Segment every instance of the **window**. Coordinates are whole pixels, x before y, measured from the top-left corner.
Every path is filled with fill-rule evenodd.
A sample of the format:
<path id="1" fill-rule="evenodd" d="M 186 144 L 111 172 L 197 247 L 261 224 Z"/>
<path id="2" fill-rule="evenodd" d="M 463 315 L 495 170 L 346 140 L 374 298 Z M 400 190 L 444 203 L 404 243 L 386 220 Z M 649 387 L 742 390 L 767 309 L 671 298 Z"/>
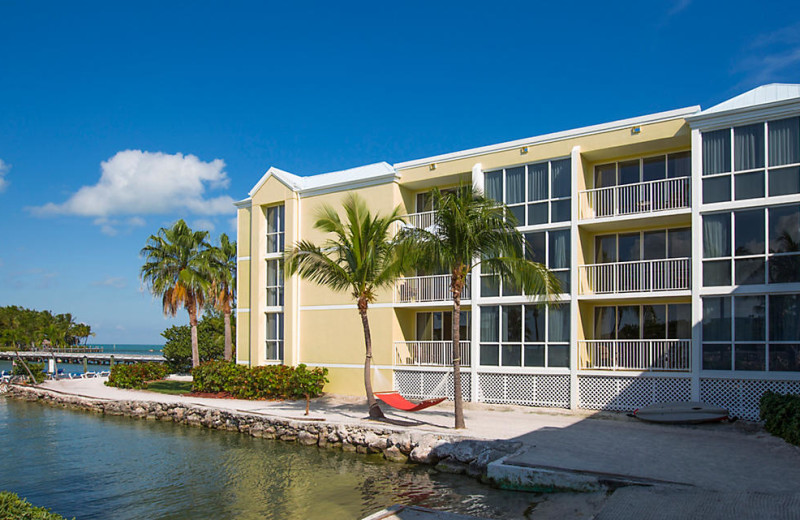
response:
<path id="1" fill-rule="evenodd" d="M 757 285 L 800 282 L 800 205 L 788 205 L 703 215 L 703 286 Z"/>
<path id="2" fill-rule="evenodd" d="M 416 315 L 416 341 L 452 341 L 452 311 L 444 312 L 418 312 Z M 460 326 L 459 328 L 461 341 L 470 341 L 470 331 L 471 315 L 470 311 L 461 311 L 460 316 Z"/>
<path id="3" fill-rule="evenodd" d="M 690 304 L 669 304 L 665 305 L 601 306 L 595 307 L 594 324 L 594 340 L 640 340 L 691 339 L 691 319 Z"/>
<path id="4" fill-rule="evenodd" d="M 530 226 L 555 222 L 569 221 L 571 214 L 571 158 L 519 166 L 485 173 L 485 191 L 487 197 L 505 203 L 516 219 L 519 226 Z"/>
<path id="5" fill-rule="evenodd" d="M 740 200 L 800 193 L 800 118 L 793 118 L 746 125 L 703 133 L 703 203 L 717 203 L 731 200 L 731 188 L 733 188 L 733 199 Z"/>
<path id="6" fill-rule="evenodd" d="M 282 253 L 285 247 L 284 240 L 284 233 L 285 229 L 284 218 L 284 205 L 267 207 L 266 210 L 266 226 L 267 230 L 266 235 L 266 254 Z"/>
<path id="7" fill-rule="evenodd" d="M 284 295 L 283 291 L 284 285 L 284 280 L 283 259 L 266 260 L 266 305 L 269 307 L 282 307 L 284 304 Z"/>
<path id="8" fill-rule="evenodd" d="M 800 371 L 800 294 L 779 294 L 775 295 L 744 295 L 703 298 L 703 320 L 702 324 L 703 370 L 768 371 Z"/>
<path id="9" fill-rule="evenodd" d="M 284 326 L 283 313 L 266 313 L 266 359 L 269 361 L 282 361 L 284 356 L 283 350 Z"/>
<path id="10" fill-rule="evenodd" d="M 480 364 L 486 366 L 551 367 L 569 367 L 569 305 L 549 306 L 530 304 L 525 305 L 481 306 Z"/>

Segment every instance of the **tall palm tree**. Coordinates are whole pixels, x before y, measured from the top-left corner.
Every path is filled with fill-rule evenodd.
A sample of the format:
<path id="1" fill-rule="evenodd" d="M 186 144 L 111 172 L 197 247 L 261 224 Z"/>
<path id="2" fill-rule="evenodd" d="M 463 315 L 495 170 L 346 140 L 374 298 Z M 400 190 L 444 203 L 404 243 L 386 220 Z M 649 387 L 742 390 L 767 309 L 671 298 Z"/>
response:
<path id="1" fill-rule="evenodd" d="M 475 188 L 465 186 L 443 194 L 437 189 L 433 190 L 433 207 L 437 208 L 432 227 L 425 229 L 405 228 L 401 234 L 401 254 L 411 260 L 418 268 L 428 270 L 440 269 L 450 274 L 453 305 L 452 330 L 452 348 L 454 391 L 455 428 L 465 428 L 460 365 L 460 323 L 461 297 L 469 275 L 476 265 L 482 264 L 487 272 L 500 275 L 530 296 L 545 295 L 548 299 L 559 292 L 559 282 L 545 266 L 525 259 L 526 244 L 524 238 L 515 228 L 516 222 L 508 209 L 501 204 L 486 198 Z"/>
<path id="2" fill-rule="evenodd" d="M 164 315 L 175 316 L 179 308 L 184 307 L 189 315 L 191 331 L 192 357 L 192 367 L 200 365 L 197 333 L 198 313 L 205 303 L 206 293 L 210 286 L 210 268 L 207 250 L 210 246 L 207 241 L 208 231 L 193 231 L 181 218 L 170 228 L 161 228 L 156 235 L 151 235 L 140 253 L 145 259 L 145 264 L 141 267 L 140 275 L 153 294 L 161 297 Z"/>
<path id="3" fill-rule="evenodd" d="M 232 361 L 232 344 L 231 319 L 232 309 L 235 305 L 236 275 L 236 263 L 237 245 L 235 241 L 231 242 L 228 236 L 223 233 L 220 237 L 220 245 L 212 247 L 209 252 L 212 270 L 212 283 L 209 295 L 209 300 L 216 310 L 222 312 L 224 320 L 224 358 L 228 361 Z"/>
<path id="4" fill-rule="evenodd" d="M 298 273 L 302 277 L 337 291 L 349 291 L 356 301 L 363 328 L 365 341 L 364 383 L 371 418 L 381 418 L 383 414 L 373 394 L 371 379 L 372 341 L 367 313 L 369 304 L 375 301 L 377 289 L 391 286 L 402 271 L 401 261 L 395 252 L 395 243 L 392 238 L 392 225 L 401 220 L 400 209 L 396 208 L 389 215 L 373 215 L 368 209 L 365 202 L 356 195 L 350 195 L 345 200 L 343 206 L 345 217 L 344 222 L 332 207 L 324 206 L 320 210 L 313 228 L 334 235 L 319 246 L 305 240 L 298 242 L 286 255 L 287 270 L 291 274 Z"/>

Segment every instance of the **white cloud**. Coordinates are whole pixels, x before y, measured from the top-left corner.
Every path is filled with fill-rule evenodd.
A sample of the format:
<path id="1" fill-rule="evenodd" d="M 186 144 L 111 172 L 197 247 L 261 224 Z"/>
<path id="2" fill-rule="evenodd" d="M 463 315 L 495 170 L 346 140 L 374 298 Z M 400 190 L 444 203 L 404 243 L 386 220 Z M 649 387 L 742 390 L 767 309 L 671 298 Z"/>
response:
<path id="1" fill-rule="evenodd" d="M 125 279 L 121 277 L 106 277 L 105 279 L 92 282 L 91 286 L 99 286 L 117 288 L 123 288 L 126 284 Z"/>
<path id="2" fill-rule="evenodd" d="M 734 67 L 734 72 L 745 72 L 745 77 L 739 85 L 748 87 L 773 82 L 791 82 L 796 75 L 796 69 L 800 62 L 800 22 L 798 22 L 760 35 L 753 39 L 744 49 L 741 56 L 737 57 Z"/>
<path id="3" fill-rule="evenodd" d="M 139 215 L 187 213 L 201 215 L 231 214 L 235 211 L 232 198 L 226 195 L 207 197 L 206 191 L 229 187 L 229 179 L 224 170 L 225 162 L 219 159 L 206 162 L 193 155 L 156 153 L 138 150 L 120 151 L 108 160 L 101 163 L 101 176 L 97 184 L 82 187 L 63 203 L 48 203 L 43 206 L 28 208 L 33 214 L 40 216 L 68 214 L 95 218 L 94 223 L 101 227 L 102 232 L 111 235 L 116 234 L 119 225 L 141 226 L 146 223 Z M 123 215 L 134 215 L 125 222 L 112 218 Z"/>
<path id="4" fill-rule="evenodd" d="M 692 0 L 677 0 L 672 7 L 668 10 L 667 16 L 672 16 L 676 15 L 687 8 L 688 8 Z"/>
<path id="5" fill-rule="evenodd" d="M 0 193 L 2 193 L 7 187 L 9 183 L 5 177 L 9 170 L 10 170 L 11 166 L 0 159 Z"/>
<path id="6" fill-rule="evenodd" d="M 197 219 L 192 222 L 191 227 L 194 231 L 214 231 L 216 225 L 211 220 L 205 219 Z"/>
<path id="7" fill-rule="evenodd" d="M 234 237 L 237 232 L 238 234 L 238 221 L 237 217 L 233 217 L 233 218 L 229 220 L 229 223 L 230 231 L 234 233 Z"/>

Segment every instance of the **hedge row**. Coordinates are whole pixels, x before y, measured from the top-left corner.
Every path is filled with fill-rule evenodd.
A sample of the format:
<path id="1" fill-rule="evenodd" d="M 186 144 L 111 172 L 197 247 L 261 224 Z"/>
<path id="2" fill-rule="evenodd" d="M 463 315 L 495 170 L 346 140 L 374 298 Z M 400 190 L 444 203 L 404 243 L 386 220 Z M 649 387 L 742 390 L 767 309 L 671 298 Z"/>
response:
<path id="1" fill-rule="evenodd" d="M 119 364 L 112 366 L 108 380 L 105 384 L 114 387 L 128 389 L 142 389 L 146 388 L 148 382 L 163 379 L 170 373 L 169 369 L 164 363 L 138 363 L 129 365 Z"/>
<path id="2" fill-rule="evenodd" d="M 63 516 L 51 512 L 47 509 L 43 507 L 37 507 L 32 505 L 24 499 L 13 493 L 4 491 L 0 492 L 0 520 L 64 520 Z"/>
<path id="3" fill-rule="evenodd" d="M 322 395 L 322 389 L 327 380 L 328 369 L 324 368 L 309 369 L 303 364 L 293 367 L 282 365 L 273 365 L 250 367 L 225 361 L 212 361 L 201 365 L 192 369 L 193 383 L 193 392 L 219 393 L 224 392 L 241 399 L 268 399 L 283 398 L 292 399 L 316 397 Z"/>
<path id="4" fill-rule="evenodd" d="M 800 446 L 800 395 L 788 394 L 781 394 L 770 391 L 766 391 L 762 396 L 760 402 L 760 418 L 765 421 L 765 429 L 772 434 L 786 440 L 788 442 Z"/>

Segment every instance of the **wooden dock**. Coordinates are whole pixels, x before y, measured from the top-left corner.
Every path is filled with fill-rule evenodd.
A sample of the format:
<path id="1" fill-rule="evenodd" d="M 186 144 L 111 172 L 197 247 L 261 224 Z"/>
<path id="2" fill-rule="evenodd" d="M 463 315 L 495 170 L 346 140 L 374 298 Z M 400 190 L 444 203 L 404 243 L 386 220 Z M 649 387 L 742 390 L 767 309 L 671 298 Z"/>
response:
<path id="1" fill-rule="evenodd" d="M 150 362 L 166 362 L 164 356 L 157 354 L 137 354 L 115 353 L 91 352 L 74 352 L 20 351 L 18 356 L 27 361 L 42 362 L 46 362 L 51 359 L 55 359 L 56 363 L 68 363 L 81 364 L 85 360 L 88 364 L 99 365 L 108 365 L 119 363 L 128 364 Z M 7 360 L 15 360 L 17 355 L 13 352 L 0 352 L 0 359 Z"/>

